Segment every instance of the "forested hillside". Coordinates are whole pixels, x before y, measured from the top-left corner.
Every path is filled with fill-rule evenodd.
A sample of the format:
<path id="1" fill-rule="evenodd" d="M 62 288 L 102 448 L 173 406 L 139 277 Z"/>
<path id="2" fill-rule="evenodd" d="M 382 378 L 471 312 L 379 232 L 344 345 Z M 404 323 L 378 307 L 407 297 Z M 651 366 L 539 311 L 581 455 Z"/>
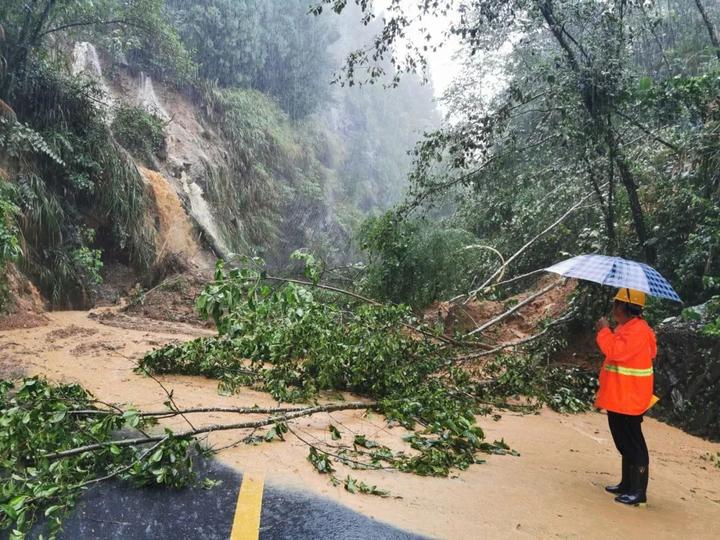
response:
<path id="1" fill-rule="evenodd" d="M 0 137 L 2 176 L 2 264 L 16 263 L 54 306 L 90 306 L 107 267 L 117 262 L 131 266 L 146 285 L 182 268 L 189 258 L 198 263 L 197 249 L 211 249 L 216 256 L 262 254 L 272 265 L 283 266 L 294 249 L 309 248 L 336 263 L 355 262 L 351 238 L 364 215 L 386 209 L 401 199 L 411 161 L 407 154 L 425 130 L 440 125 L 430 89 L 411 77 L 393 91 L 330 85 L 346 53 L 372 36 L 373 27 L 358 29 L 352 14 L 339 18 L 310 16 L 307 1 L 253 0 L 90 2 L 73 0 L 60 2 L 4 2 L 0 10 L 0 35 L 2 122 Z M 177 239 L 177 225 L 191 238 Z"/>

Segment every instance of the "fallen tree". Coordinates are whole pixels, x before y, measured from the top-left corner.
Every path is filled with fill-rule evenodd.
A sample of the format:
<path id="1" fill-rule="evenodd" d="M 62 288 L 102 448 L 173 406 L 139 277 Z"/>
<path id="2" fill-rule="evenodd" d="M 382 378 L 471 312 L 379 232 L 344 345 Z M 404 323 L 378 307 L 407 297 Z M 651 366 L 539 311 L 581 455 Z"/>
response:
<path id="1" fill-rule="evenodd" d="M 561 410 L 582 407 L 583 401 L 562 393 L 562 372 L 539 370 L 535 364 L 508 362 L 493 364 L 488 381 L 477 381 L 456 366 L 470 359 L 494 355 L 535 341 L 565 320 L 567 315 L 528 338 L 491 347 L 474 337 L 501 323 L 558 284 L 550 284 L 463 336 L 439 338 L 437 332 L 421 327 L 406 307 L 380 304 L 361 295 L 308 280 L 268 277 L 255 260 L 227 272 L 221 264 L 197 303 L 201 314 L 214 319 L 219 335 L 167 346 L 149 353 L 137 363 L 137 372 L 153 378 L 167 395 L 166 410 L 142 411 L 97 401 L 77 386 L 54 386 L 37 379 L 26 380 L 17 390 L 3 382 L 0 421 L 6 428 L 0 436 L 0 452 L 5 458 L 0 474 L 7 487 L 0 502 L 0 527 L 27 531 L 40 517 L 49 519 L 51 537 L 84 489 L 101 482 L 114 480 L 182 487 L 194 482 L 193 460 L 212 451 L 201 439 L 211 433 L 234 431 L 242 433 L 233 445 L 285 439 L 288 433 L 308 446 L 311 466 L 349 491 L 385 496 L 388 492 L 349 476 L 335 476 L 338 465 L 352 469 L 393 469 L 421 475 L 443 476 L 477 462 L 478 453 L 513 453 L 503 442 L 488 443 L 476 421 L 476 414 L 487 412 L 486 403 L 499 403 L 514 392 L 533 392 Z M 308 441 L 292 423 L 302 417 L 348 410 L 371 410 L 407 428 L 406 451 L 397 452 L 359 435 L 352 435 L 352 446 Z M 268 392 L 279 401 L 300 404 L 274 407 L 178 407 L 171 389 L 159 378 L 159 374 L 193 374 L 216 378 L 225 392 L 247 385 Z M 350 391 L 364 400 L 317 404 L 320 391 Z M 206 424 L 203 413 L 254 416 L 244 421 Z M 157 423 L 175 417 L 183 417 L 189 429 L 158 431 Z M 343 436 L 330 422 L 333 439 Z"/>

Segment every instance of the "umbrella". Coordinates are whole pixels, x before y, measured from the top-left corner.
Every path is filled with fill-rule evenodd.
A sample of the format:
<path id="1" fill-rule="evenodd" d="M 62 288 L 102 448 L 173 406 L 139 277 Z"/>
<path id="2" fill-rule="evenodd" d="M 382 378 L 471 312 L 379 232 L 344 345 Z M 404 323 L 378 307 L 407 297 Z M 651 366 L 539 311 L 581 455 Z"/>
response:
<path id="1" fill-rule="evenodd" d="M 619 288 L 629 288 L 641 291 L 652 296 L 681 302 L 680 298 L 666 279 L 661 276 L 656 270 L 644 263 L 626 260 L 622 258 L 599 255 L 581 255 L 558 263 L 545 269 L 560 275 L 594 282 Z"/>

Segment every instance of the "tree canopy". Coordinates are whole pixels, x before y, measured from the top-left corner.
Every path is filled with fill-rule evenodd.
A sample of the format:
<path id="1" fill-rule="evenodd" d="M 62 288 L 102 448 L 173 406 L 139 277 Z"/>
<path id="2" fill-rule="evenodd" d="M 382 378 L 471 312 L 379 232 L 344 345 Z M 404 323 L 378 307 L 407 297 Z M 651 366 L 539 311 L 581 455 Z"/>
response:
<path id="1" fill-rule="evenodd" d="M 715 21 L 720 14 L 717 5 L 703 2 L 618 0 L 500 0 L 389 2 L 385 11 L 376 14 L 370 2 L 356 1 L 366 20 L 383 19 L 374 41 L 348 55 L 341 77 L 347 82 L 366 83 L 382 75 L 388 65 L 399 75 L 426 70 L 428 55 L 451 36 L 459 41 L 462 72 L 444 97 L 449 112 L 446 127 L 427 136 L 416 149 L 410 199 L 399 213 L 404 217 L 415 208 L 444 207 L 440 215 L 452 226 L 458 225 L 510 253 L 585 193 L 595 193 L 594 203 L 581 210 L 571 222 L 544 240 L 546 249 L 520 263 L 518 270 L 531 269 L 569 252 L 598 251 L 639 258 L 656 265 L 679 285 L 687 300 L 701 300 L 717 290 L 718 262 L 718 140 L 717 135 L 718 53 Z M 345 10 L 347 1 L 324 0 L 315 4 L 314 12 Z M 408 35 L 423 36 L 413 42 Z"/>

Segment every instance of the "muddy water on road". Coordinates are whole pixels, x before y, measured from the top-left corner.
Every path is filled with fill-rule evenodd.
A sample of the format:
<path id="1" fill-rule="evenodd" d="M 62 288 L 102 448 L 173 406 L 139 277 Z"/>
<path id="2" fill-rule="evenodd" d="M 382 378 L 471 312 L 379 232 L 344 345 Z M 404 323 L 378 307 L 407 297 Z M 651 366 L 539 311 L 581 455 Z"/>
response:
<path id="1" fill-rule="evenodd" d="M 333 487 L 307 463 L 307 446 L 289 434 L 286 441 L 251 446 L 242 444 L 219 453 L 220 460 L 239 469 L 263 469 L 270 483 L 304 489 L 330 497 L 362 513 L 412 531 L 438 538 L 627 538 L 720 537 L 720 470 L 702 457 L 720 452 L 720 444 L 709 443 L 650 419 L 644 425 L 651 452 L 650 506 L 640 509 L 622 507 L 603 491 L 604 484 L 615 483 L 619 462 L 602 415 L 594 413 L 567 417 L 545 410 L 538 415 L 505 414 L 500 421 L 478 418 L 489 440 L 504 438 L 522 457 L 488 456 L 486 463 L 444 479 L 426 478 L 390 471 L 352 471 L 352 476 L 390 491 L 395 498 L 383 499 L 371 496 L 349 494 L 340 487 Z M 132 404 L 143 409 L 162 409 L 167 397 L 156 382 L 133 372 L 135 362 L 143 353 L 164 344 L 210 334 L 204 329 L 126 317 L 114 327 L 89 317 L 86 312 L 54 312 L 47 327 L 0 332 L 0 360 L 6 372 L 40 374 L 59 382 L 78 382 L 104 401 Z M 343 412 L 300 420 L 295 431 L 308 441 L 329 440 L 328 424 L 335 424 L 348 442 L 354 433 L 362 433 L 389 446 L 399 449 L 404 429 L 387 427 L 378 415 L 363 416 L 362 412 Z M 266 394 L 245 390 L 234 396 L 219 396 L 216 381 L 195 377 L 161 377 L 180 406 L 271 406 L 276 404 Z M 224 447 L 248 434 L 227 432 L 212 435 L 207 443 Z M 230 414 L 209 414 L 190 418 L 195 425 L 238 420 Z M 188 429 L 183 419 L 177 417 L 166 424 L 176 429 Z"/>

